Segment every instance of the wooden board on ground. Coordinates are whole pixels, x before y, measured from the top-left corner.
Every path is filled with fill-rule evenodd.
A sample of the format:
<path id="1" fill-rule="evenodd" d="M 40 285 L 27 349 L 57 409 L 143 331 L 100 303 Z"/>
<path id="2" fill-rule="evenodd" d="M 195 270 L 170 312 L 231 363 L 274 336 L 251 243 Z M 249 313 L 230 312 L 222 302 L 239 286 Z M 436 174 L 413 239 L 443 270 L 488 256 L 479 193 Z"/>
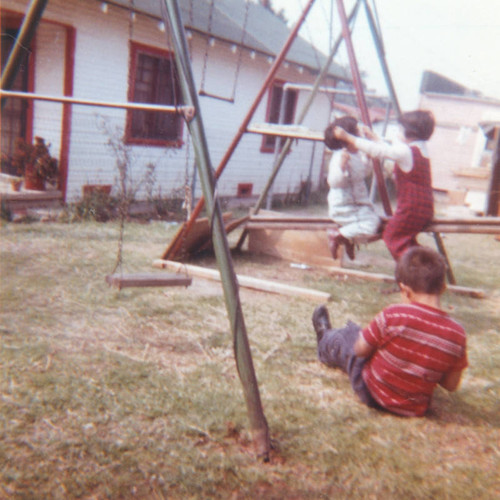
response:
<path id="1" fill-rule="evenodd" d="M 286 224 L 275 229 L 268 228 L 264 229 L 260 229 L 247 225 L 248 233 L 248 250 L 253 253 L 269 255 L 289 261 L 313 265 L 324 266 L 340 265 L 343 250 L 343 246 L 339 250 L 339 258 L 334 260 L 328 247 L 326 228 L 312 232 L 309 228 L 297 229 L 293 223 L 287 228 Z M 279 222 L 279 213 L 267 211 L 260 211 L 267 216 L 274 216 Z"/>
<path id="2" fill-rule="evenodd" d="M 189 286 L 192 282 L 192 278 L 182 274 L 166 273 L 145 273 L 123 274 L 115 274 L 106 276 L 106 281 L 110 286 L 114 286 L 121 290 L 122 288 L 131 287 L 152 287 Z"/>
<path id="3" fill-rule="evenodd" d="M 268 280 L 258 279 L 253 277 L 242 275 L 237 275 L 238 286 L 242 287 L 262 291 L 279 294 L 301 297 L 321 302 L 330 301 L 332 296 L 326 292 L 299 287 Z M 185 272 L 190 276 L 219 281 L 221 280 L 219 270 L 206 268 L 167 260 L 158 259 L 153 262 L 153 266 L 157 268 L 168 269 L 172 271 L 181 271 Z"/>
<path id="4" fill-rule="evenodd" d="M 162 257 L 164 259 L 183 260 L 204 250 L 211 246 L 211 222 L 207 217 L 201 218 L 195 220 L 189 232 L 185 233 L 186 223 L 183 223 L 170 243 Z M 231 221 L 232 213 L 228 212 L 222 215 L 224 225 Z M 173 255 L 172 249 L 180 239 L 180 250 Z"/>
<path id="5" fill-rule="evenodd" d="M 392 276 L 380 273 L 374 273 L 338 267 L 329 267 L 328 270 L 331 274 L 363 279 L 371 281 L 379 281 L 387 283 L 395 283 L 395 278 Z M 476 298 L 485 298 L 486 294 L 484 290 L 473 288 L 454 285 L 447 285 L 447 290 L 453 293 L 470 296 Z"/>

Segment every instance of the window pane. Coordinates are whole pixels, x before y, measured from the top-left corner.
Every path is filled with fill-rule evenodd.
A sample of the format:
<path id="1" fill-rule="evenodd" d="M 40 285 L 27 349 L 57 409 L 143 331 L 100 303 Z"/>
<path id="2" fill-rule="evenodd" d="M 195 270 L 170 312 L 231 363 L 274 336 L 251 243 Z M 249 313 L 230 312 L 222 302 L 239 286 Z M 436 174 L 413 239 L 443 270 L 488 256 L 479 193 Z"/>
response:
<path id="1" fill-rule="evenodd" d="M 26 100 L 14 98 L 9 98 L 6 101 L 1 114 L 1 152 L 10 157 L 14 151 L 15 139 L 19 137 L 25 138 L 26 132 L 27 113 L 28 105 Z M 12 47 L 17 36 L 17 30 L 5 29 L 2 25 L 1 54 L 1 67 L 3 71 Z M 25 57 L 19 67 L 18 72 L 10 90 L 27 91 L 27 57 Z"/>
<path id="2" fill-rule="evenodd" d="M 156 54 L 140 51 L 137 56 L 137 66 L 135 76 L 133 94 L 134 101 L 155 104 L 174 105 L 181 102 L 179 85 L 176 76 L 173 71 L 174 67 L 171 60 L 168 56 L 163 57 Z M 176 141 L 180 139 L 181 129 L 181 117 L 175 114 L 152 111 L 132 111 L 129 115 L 131 119 L 131 133 L 133 139 L 147 139 L 171 141 Z"/>

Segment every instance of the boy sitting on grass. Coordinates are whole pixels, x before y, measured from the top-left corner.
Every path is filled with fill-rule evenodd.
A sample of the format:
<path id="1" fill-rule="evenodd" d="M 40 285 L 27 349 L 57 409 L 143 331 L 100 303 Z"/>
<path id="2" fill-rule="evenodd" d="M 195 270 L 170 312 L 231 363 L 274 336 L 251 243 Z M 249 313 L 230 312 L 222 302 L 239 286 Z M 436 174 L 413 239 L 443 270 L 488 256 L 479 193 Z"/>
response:
<path id="1" fill-rule="evenodd" d="M 463 327 L 440 308 L 440 297 L 445 289 L 445 275 L 446 265 L 442 256 L 430 248 L 418 246 L 409 249 L 397 262 L 395 276 L 400 288 L 402 299 L 400 303 L 385 307 L 364 330 L 350 320 L 344 328 L 332 329 L 326 305 L 318 306 L 313 313 L 312 322 L 317 335 L 319 360 L 328 366 L 340 368 L 349 375 L 351 386 L 363 403 L 371 407 L 382 409 L 403 416 L 423 416 L 429 408 L 433 391 L 438 384 L 450 391 L 455 391 L 459 385 L 462 372 L 468 365 L 466 350 L 466 336 Z"/>

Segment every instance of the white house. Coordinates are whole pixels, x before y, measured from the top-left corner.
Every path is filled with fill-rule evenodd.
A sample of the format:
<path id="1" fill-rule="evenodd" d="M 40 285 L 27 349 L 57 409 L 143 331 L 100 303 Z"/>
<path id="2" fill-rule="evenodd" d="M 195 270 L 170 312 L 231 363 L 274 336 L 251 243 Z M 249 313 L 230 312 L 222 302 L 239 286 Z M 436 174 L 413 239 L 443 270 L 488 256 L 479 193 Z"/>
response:
<path id="1" fill-rule="evenodd" d="M 485 96 L 445 77 L 435 72 L 427 71 L 423 74 L 420 92 L 420 108 L 432 110 L 436 120 L 435 130 L 429 142 L 429 151 L 432 162 L 434 188 L 448 193 L 451 199 L 456 198 L 460 204 L 463 200 L 477 211 L 484 211 L 492 170 L 492 155 L 495 142 L 493 137 L 488 137 L 480 124 L 498 121 L 500 114 L 500 101 Z"/>
<path id="2" fill-rule="evenodd" d="M 115 103 L 142 102 L 179 105 L 180 93 L 174 72 L 173 51 L 165 5 L 158 0 L 49 0 L 13 89 L 45 96 L 67 96 L 86 101 Z M 121 108 L 22 99 L 10 97 L 2 114 L 2 154 L 11 154 L 14 138 L 42 136 L 51 146 L 51 153 L 59 159 L 61 168 L 60 188 L 68 202 L 79 199 L 84 185 L 116 184 L 118 173 L 116 162 L 121 153 L 128 154 L 132 176 L 137 182 L 153 172 L 154 188 L 166 196 L 194 185 L 195 197 L 201 196 L 201 186 L 195 181 L 194 154 L 187 128 L 179 115 Z M 212 164 L 216 168 L 262 86 L 274 60 L 291 31 L 282 20 L 260 4 L 250 0 L 179 0 Z M 274 146 L 280 139 L 246 132 L 218 182 L 218 195 L 230 197 L 259 195 L 266 183 L 274 162 Z M 266 95 L 255 111 L 252 122 L 277 122 L 285 82 L 312 84 L 326 58 L 303 39 L 297 38 Z M 310 178 L 313 187 L 319 184 L 323 157 L 323 144 L 300 139 L 293 146 L 274 184 L 273 194 L 297 193 L 302 182 Z M 29 5 L 30 0 L 1 0 L 2 66 L 5 61 Z M 332 96 L 320 94 L 315 99 L 303 123 L 309 129 L 322 131 L 329 122 Z M 307 91 L 287 90 L 282 122 L 293 123 L 308 97 Z M 350 81 L 344 69 L 333 63 L 323 85 L 333 87 L 340 81 Z M 118 145 L 118 155 L 109 144 L 110 140 Z M 144 186 L 139 196 L 146 196 Z"/>

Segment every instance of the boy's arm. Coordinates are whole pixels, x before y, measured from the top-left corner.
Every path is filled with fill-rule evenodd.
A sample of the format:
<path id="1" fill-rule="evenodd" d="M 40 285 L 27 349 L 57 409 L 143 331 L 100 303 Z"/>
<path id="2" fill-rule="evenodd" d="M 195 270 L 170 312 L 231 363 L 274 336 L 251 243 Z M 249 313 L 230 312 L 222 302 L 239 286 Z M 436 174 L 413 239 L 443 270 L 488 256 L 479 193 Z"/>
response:
<path id="1" fill-rule="evenodd" d="M 442 387 L 451 392 L 455 391 L 459 386 L 463 370 L 459 371 L 455 371 L 446 373 L 443 377 L 439 383 Z"/>
<path id="2" fill-rule="evenodd" d="M 357 357 L 369 357 L 376 349 L 376 347 L 369 344 L 364 338 L 361 331 L 360 332 L 358 338 L 354 346 L 354 351 Z"/>
<path id="3" fill-rule="evenodd" d="M 411 150 L 409 146 L 402 142 L 397 142 L 393 144 L 389 144 L 385 142 L 376 142 L 372 140 L 361 138 L 350 134 L 340 127 L 335 127 L 334 132 L 335 137 L 350 144 L 371 157 L 380 159 L 387 158 L 396 161 L 405 172 L 411 171 L 413 164 L 413 159 Z"/>

